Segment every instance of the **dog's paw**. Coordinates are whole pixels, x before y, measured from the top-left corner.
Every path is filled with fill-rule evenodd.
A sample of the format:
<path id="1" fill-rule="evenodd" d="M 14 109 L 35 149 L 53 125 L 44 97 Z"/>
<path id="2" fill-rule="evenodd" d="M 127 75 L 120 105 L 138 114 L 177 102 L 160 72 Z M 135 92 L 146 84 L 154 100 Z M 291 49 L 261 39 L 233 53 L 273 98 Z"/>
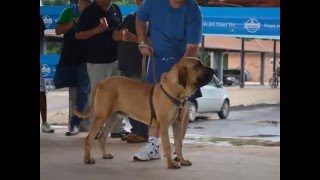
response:
<path id="1" fill-rule="evenodd" d="M 184 159 L 180 161 L 181 166 L 191 166 L 192 164 L 193 163 L 189 160 Z"/>
<path id="2" fill-rule="evenodd" d="M 87 164 L 95 164 L 95 162 L 94 158 L 84 158 L 84 163 Z"/>
<path id="3" fill-rule="evenodd" d="M 169 162 L 168 165 L 168 169 L 180 169 L 181 168 L 180 163 L 172 161 L 173 162 Z"/>
<path id="4" fill-rule="evenodd" d="M 110 154 L 105 154 L 104 156 L 103 154 L 103 159 L 113 159 L 114 156 Z"/>

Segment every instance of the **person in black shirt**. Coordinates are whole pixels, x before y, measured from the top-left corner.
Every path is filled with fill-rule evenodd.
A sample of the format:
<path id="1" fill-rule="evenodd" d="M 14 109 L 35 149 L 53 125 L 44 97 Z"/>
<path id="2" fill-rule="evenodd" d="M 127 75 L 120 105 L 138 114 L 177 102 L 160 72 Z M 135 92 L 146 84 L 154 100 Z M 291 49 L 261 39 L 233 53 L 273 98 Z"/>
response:
<path id="1" fill-rule="evenodd" d="M 142 55 L 138 48 L 138 42 L 136 34 L 135 24 L 136 12 L 131 14 L 127 15 L 118 27 L 116 31 L 114 31 L 114 39 L 118 41 L 118 58 L 119 68 L 121 71 L 121 75 L 134 79 L 140 79 L 141 75 L 142 59 Z M 148 138 L 148 126 L 144 124 L 129 117 L 129 121 L 132 127 L 131 129 L 131 133 L 121 139 L 130 143 L 134 143 L 147 142 Z M 136 3 L 139 7 L 143 0 L 136 0 Z"/>
<path id="2" fill-rule="evenodd" d="M 86 62 L 87 55 L 86 42 L 85 40 L 77 40 L 75 37 L 76 27 L 78 18 L 84 9 L 91 3 L 90 0 L 78 0 L 78 6 L 71 6 L 64 9 L 59 18 L 57 24 L 55 31 L 57 35 L 64 34 L 62 50 L 59 62 L 57 66 L 54 78 L 54 84 L 56 89 L 67 87 L 76 89 L 76 93 L 75 102 L 78 111 L 83 112 L 87 104 L 90 87 L 90 83 L 89 78 L 87 73 Z M 71 118 L 68 131 L 66 133 L 67 136 L 76 135 L 79 131 L 79 126 L 82 119 L 77 117 L 74 114 Z"/>
<path id="3" fill-rule="evenodd" d="M 86 8 L 80 16 L 77 28 L 76 38 L 82 40 L 87 40 L 87 52 L 88 50 L 87 69 L 91 86 L 91 94 L 95 87 L 98 82 L 106 78 L 111 76 L 114 72 L 118 70 L 117 57 L 117 43 L 112 37 L 113 32 L 117 26 L 121 23 L 122 19 L 122 15 L 119 6 L 111 2 L 111 0 L 96 0 Z M 116 126 L 111 134 L 111 137 L 118 137 L 120 138 L 128 134 L 124 129 L 124 124 L 120 121 Z M 101 18 L 105 18 L 107 22 L 107 25 L 101 23 Z"/>

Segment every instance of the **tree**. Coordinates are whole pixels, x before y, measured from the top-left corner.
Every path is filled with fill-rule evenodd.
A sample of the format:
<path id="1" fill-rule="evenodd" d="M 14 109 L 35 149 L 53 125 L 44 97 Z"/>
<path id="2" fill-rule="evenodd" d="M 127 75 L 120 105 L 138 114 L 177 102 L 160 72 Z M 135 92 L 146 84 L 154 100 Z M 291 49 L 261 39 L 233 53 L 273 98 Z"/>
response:
<path id="1" fill-rule="evenodd" d="M 135 5 L 135 0 L 113 0 L 113 2 L 114 2 L 118 5 Z"/>

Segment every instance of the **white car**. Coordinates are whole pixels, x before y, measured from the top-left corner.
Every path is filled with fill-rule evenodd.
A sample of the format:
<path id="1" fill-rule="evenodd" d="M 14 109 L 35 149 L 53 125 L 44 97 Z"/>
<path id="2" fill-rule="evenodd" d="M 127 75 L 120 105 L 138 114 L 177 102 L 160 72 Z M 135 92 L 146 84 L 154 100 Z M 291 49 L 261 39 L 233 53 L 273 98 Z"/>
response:
<path id="1" fill-rule="evenodd" d="M 226 90 L 216 76 L 213 76 L 213 77 L 210 83 L 200 88 L 203 96 L 196 99 L 193 99 L 188 102 L 190 103 L 189 112 L 190 122 L 195 121 L 196 118 L 199 113 L 212 112 L 217 112 L 220 119 L 225 119 L 228 117 L 230 108 L 230 100 L 229 98 Z"/>

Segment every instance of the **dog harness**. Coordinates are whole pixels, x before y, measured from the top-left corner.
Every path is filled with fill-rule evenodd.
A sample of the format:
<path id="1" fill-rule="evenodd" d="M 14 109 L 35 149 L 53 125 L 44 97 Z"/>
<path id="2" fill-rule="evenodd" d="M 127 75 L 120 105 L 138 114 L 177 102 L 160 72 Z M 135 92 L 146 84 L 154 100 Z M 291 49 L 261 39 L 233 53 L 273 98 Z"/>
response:
<path id="1" fill-rule="evenodd" d="M 171 101 L 173 103 L 178 107 L 178 116 L 179 118 L 182 111 L 182 109 L 186 103 L 188 99 L 189 98 L 186 98 L 182 100 L 180 100 L 176 98 L 171 95 L 166 91 L 165 90 L 161 84 L 160 85 L 161 89 L 164 93 Z"/>
<path id="2" fill-rule="evenodd" d="M 182 110 L 182 109 L 186 103 L 188 99 L 186 97 L 184 100 L 180 100 L 176 98 L 171 95 L 166 91 L 165 90 L 161 84 L 160 83 L 160 87 L 161 89 L 164 93 L 170 100 L 170 101 L 178 107 L 178 118 L 180 117 Z M 153 104 L 152 98 L 153 96 L 154 88 L 156 84 L 154 84 L 151 89 L 150 95 L 149 98 L 149 103 L 151 111 L 151 118 L 150 122 L 149 127 L 152 125 L 153 119 L 157 120 L 155 110 Z"/>

